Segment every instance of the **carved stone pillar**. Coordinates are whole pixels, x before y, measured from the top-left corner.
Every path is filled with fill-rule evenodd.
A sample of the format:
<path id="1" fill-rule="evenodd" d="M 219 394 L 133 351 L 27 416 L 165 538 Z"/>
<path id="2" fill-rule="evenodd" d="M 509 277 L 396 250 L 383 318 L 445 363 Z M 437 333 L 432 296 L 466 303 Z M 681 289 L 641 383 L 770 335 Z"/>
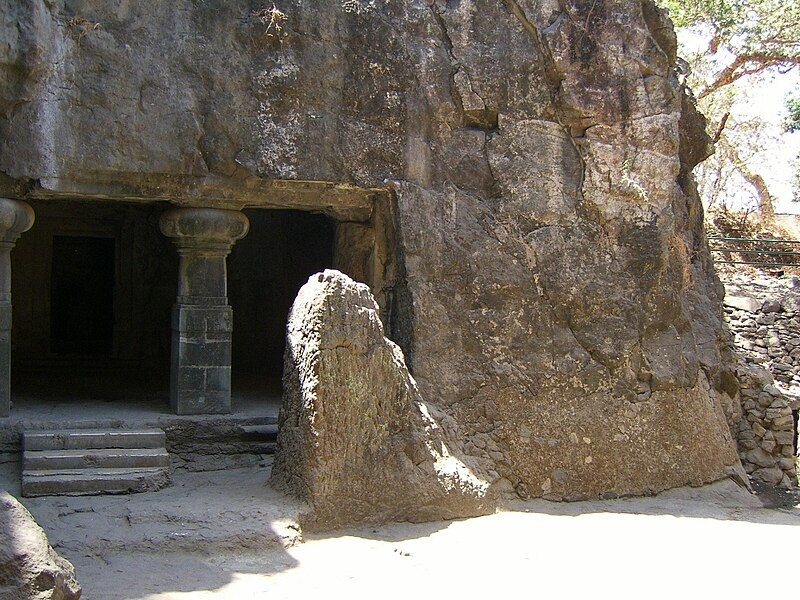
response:
<path id="1" fill-rule="evenodd" d="M 178 414 L 198 414 L 229 413 L 231 409 L 231 365 L 232 309 L 228 304 L 226 258 L 235 242 L 245 236 L 249 229 L 249 221 L 242 212 L 207 208 L 175 208 L 164 213 L 160 220 L 160 227 L 163 234 L 173 239 L 180 257 L 178 294 L 172 317 L 172 346 L 170 395 L 172 408 Z"/>
<path id="2" fill-rule="evenodd" d="M 35 216 L 32 208 L 26 203 L 15 200 L 0 198 L 0 417 L 9 417 L 11 402 L 11 341 L 12 319 L 11 284 L 11 252 L 20 235 L 33 225 Z"/>

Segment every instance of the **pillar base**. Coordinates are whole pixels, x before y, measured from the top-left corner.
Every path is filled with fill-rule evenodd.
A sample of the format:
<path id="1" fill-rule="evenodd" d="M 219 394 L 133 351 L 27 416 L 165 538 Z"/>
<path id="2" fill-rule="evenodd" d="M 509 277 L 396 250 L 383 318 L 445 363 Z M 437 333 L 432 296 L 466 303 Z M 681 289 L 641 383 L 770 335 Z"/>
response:
<path id="1" fill-rule="evenodd" d="M 171 382 L 170 400 L 173 411 L 180 415 L 211 414 L 227 414 L 231 412 L 231 364 L 232 310 L 230 306 L 203 306 L 178 304 L 173 309 Z"/>

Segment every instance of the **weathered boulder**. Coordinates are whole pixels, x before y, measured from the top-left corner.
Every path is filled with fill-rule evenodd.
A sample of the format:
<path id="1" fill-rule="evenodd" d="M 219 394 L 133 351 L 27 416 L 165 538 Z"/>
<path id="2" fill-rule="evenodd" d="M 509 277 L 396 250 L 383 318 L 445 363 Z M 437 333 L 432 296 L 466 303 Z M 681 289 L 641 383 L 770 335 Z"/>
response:
<path id="1" fill-rule="evenodd" d="M 57 554 L 49 544 L 46 535 L 27 510 L 12 496 L 6 492 L 0 492 L 0 600 L 78 600 L 81 595 L 81 588 L 76 579 L 74 568 L 68 561 Z"/>
<path id="2" fill-rule="evenodd" d="M 301 518 L 304 528 L 327 528 L 364 522 L 417 521 L 477 515 L 491 511 L 494 505 L 488 495 L 488 484 L 474 476 L 469 466 L 454 456 L 456 426 L 451 418 L 438 423 L 425 403 L 408 371 L 400 348 L 384 336 L 384 329 L 378 315 L 378 307 L 368 287 L 337 271 L 327 270 L 310 278 L 300 291 L 289 315 L 284 382 L 284 401 L 280 412 L 278 443 L 271 480 L 279 488 L 293 493 L 308 501 L 312 510 Z"/>

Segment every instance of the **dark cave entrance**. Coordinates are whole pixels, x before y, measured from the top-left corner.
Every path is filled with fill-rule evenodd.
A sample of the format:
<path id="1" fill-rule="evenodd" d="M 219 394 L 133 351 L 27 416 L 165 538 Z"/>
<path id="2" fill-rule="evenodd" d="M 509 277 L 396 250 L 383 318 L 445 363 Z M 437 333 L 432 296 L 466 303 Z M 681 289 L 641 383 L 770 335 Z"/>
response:
<path id="1" fill-rule="evenodd" d="M 52 242 L 50 301 L 50 351 L 57 355 L 74 354 L 109 355 L 114 349 L 114 308 L 116 240 L 112 237 L 69 235 L 54 235 Z"/>
<path id="2" fill-rule="evenodd" d="M 173 246 L 158 230 L 158 220 L 167 203 L 108 202 L 85 200 L 42 200 L 29 202 L 37 215 L 33 228 L 21 237 L 12 253 L 13 322 L 12 345 L 12 389 L 15 406 L 45 399 L 74 406 L 90 403 L 142 404 L 168 409 L 171 310 L 176 294 L 177 257 Z"/>
<path id="3" fill-rule="evenodd" d="M 168 412 L 171 335 L 171 313 L 176 295 L 177 254 L 171 242 L 160 233 L 157 220 L 168 205 L 86 201 L 31 201 L 38 218 L 35 225 L 19 242 L 13 253 L 14 318 L 12 384 L 16 403 L 45 399 L 72 402 L 118 402 L 151 406 Z M 233 310 L 232 389 L 234 400 L 277 402 L 280 396 L 287 314 L 299 289 L 313 273 L 333 266 L 337 223 L 324 215 L 297 210 L 249 209 L 245 211 L 251 223 L 250 233 L 236 244 L 228 258 L 228 297 Z"/>
<path id="4" fill-rule="evenodd" d="M 250 221 L 250 233 L 235 245 L 228 259 L 228 298 L 233 310 L 232 373 L 233 396 L 256 396 L 280 397 L 287 316 L 296 295 L 309 276 L 334 265 L 335 222 L 324 215 L 294 210 L 250 209 L 244 211 Z"/>

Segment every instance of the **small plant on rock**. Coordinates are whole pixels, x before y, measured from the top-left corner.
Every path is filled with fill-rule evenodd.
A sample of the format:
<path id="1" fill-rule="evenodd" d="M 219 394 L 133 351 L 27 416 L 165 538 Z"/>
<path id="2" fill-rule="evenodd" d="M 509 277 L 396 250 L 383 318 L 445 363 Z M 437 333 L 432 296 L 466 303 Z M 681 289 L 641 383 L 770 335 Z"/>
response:
<path id="1" fill-rule="evenodd" d="M 285 23 L 288 19 L 288 15 L 281 11 L 274 2 L 270 7 L 264 8 L 253 13 L 253 16 L 266 26 L 264 36 L 271 39 L 285 37 L 286 34 L 284 29 Z"/>
<path id="2" fill-rule="evenodd" d="M 85 18 L 80 16 L 75 16 L 66 21 L 70 30 L 77 33 L 77 43 L 80 44 L 81 40 L 91 31 L 95 31 L 101 28 L 101 24 L 98 22 L 92 22 Z"/>

